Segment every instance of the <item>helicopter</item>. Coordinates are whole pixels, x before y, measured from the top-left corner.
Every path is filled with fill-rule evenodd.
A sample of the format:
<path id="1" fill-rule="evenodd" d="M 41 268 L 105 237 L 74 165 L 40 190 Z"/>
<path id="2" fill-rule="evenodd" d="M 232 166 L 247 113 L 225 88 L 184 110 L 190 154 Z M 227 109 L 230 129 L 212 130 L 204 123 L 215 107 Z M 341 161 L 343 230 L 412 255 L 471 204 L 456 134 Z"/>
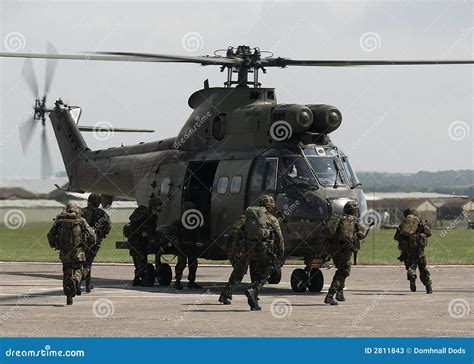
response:
<path id="1" fill-rule="evenodd" d="M 193 63 L 204 66 L 217 66 L 228 75 L 223 87 L 211 87 L 206 79 L 204 87 L 189 96 L 188 105 L 193 110 L 176 137 L 134 145 L 95 150 L 89 150 L 81 132 L 98 131 L 95 127 L 80 125 L 81 107 L 67 105 L 59 98 L 50 109 L 46 105 L 46 97 L 54 66 L 47 67 L 47 84 L 43 98 L 36 97 L 33 120 L 22 126 L 29 131 L 36 120 L 44 124 L 48 113 L 59 146 L 69 181 L 67 191 L 100 193 L 103 207 L 110 206 L 114 198 L 136 200 L 139 205 L 147 205 L 150 198 L 157 197 L 164 203 L 158 214 L 158 233 L 165 237 L 168 229 L 178 223 L 181 229 L 175 242 L 165 244 L 160 252 L 150 250 L 149 254 L 156 254 L 156 271 L 159 284 L 169 285 L 172 277 L 171 266 L 161 261 L 161 255 L 193 250 L 201 258 L 212 260 L 226 260 L 228 237 L 234 223 L 247 207 L 256 203 L 263 194 L 272 195 L 275 199 L 286 247 L 285 258 L 303 260 L 304 268 L 296 268 L 291 274 L 291 287 L 294 292 L 320 292 L 324 284 L 322 269 L 330 257 L 327 248 L 332 235 L 329 227 L 331 219 L 342 214 L 344 205 L 350 201 L 357 201 L 362 217 L 368 209 L 363 190 L 346 154 L 333 143 L 329 135 L 342 125 L 342 114 L 337 107 L 325 104 L 282 104 L 277 102 L 275 89 L 262 87 L 258 76 L 270 68 L 303 67 L 335 67 L 474 64 L 472 60 L 298 60 L 267 55 L 258 48 L 241 45 L 216 52 L 211 56 L 184 56 L 148 53 L 106 52 L 59 54 L 50 46 L 48 53 L 0 53 L 0 57 L 38 58 L 54 62 L 59 59 L 88 61 Z M 269 282 L 276 284 L 281 280 L 281 269 L 276 269 Z M 149 132 L 153 130 L 114 128 L 120 132 Z M 30 65 L 25 62 L 24 75 L 31 76 Z M 29 83 L 37 97 L 37 85 L 30 78 Z M 127 248 L 126 242 L 116 242 L 116 248 Z"/>

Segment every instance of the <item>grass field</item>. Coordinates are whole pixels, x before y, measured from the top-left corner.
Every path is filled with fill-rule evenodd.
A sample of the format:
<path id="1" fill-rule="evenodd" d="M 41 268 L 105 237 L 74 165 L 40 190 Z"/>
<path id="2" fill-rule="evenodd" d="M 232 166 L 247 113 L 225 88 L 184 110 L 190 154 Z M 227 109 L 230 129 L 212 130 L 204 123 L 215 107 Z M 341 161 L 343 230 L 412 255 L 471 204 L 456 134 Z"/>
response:
<path id="1" fill-rule="evenodd" d="M 49 247 L 46 237 L 50 224 L 30 224 L 16 230 L 0 227 L 0 261 L 25 261 L 58 262 L 58 253 Z M 426 251 L 429 264 L 474 264 L 474 231 L 463 228 L 450 231 L 435 230 L 433 235 L 429 240 L 428 246 Z M 394 230 L 376 230 L 368 235 L 358 255 L 358 264 L 384 264 L 389 265 L 400 264 L 396 259 L 398 255 L 397 243 L 393 240 Z M 96 262 L 132 262 L 127 250 L 115 250 L 115 240 L 122 240 L 122 225 L 115 224 L 106 240 L 102 242 L 102 247 L 97 257 Z M 172 257 L 164 257 L 171 259 Z"/>

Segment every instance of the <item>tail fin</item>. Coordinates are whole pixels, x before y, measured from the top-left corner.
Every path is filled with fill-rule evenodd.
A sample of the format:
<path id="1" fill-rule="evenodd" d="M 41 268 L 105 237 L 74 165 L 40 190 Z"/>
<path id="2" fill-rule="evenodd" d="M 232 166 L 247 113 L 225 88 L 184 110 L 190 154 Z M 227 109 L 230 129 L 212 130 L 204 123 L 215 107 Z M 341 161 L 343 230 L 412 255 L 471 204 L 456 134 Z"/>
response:
<path id="1" fill-rule="evenodd" d="M 69 189 L 73 191 L 80 191 L 78 183 L 78 174 L 77 176 L 79 162 L 84 158 L 83 154 L 88 148 L 86 143 L 81 133 L 78 128 L 76 123 L 78 115 L 77 110 L 64 105 L 61 101 L 57 101 L 54 108 L 49 114 L 66 170 L 69 180 Z"/>

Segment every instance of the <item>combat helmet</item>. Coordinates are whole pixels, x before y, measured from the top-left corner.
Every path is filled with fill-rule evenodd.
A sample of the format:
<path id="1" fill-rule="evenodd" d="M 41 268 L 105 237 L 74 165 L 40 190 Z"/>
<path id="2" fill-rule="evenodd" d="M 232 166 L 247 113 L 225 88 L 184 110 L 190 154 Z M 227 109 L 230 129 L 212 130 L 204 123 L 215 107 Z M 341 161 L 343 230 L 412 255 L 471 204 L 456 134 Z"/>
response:
<path id="1" fill-rule="evenodd" d="M 88 200 L 87 200 L 89 204 L 97 208 L 100 204 L 102 201 L 102 199 L 100 195 L 95 193 L 91 193 L 88 198 Z"/>
<path id="2" fill-rule="evenodd" d="M 403 216 L 406 217 L 409 215 L 416 215 L 416 209 L 412 207 L 408 207 L 410 208 L 405 209 L 403 213 Z"/>
<path id="3" fill-rule="evenodd" d="M 344 205 L 343 212 L 345 214 L 356 216 L 360 215 L 359 214 L 359 206 L 357 202 L 355 201 L 349 201 Z"/>
<path id="4" fill-rule="evenodd" d="M 259 201 L 259 205 L 264 207 L 271 208 L 275 208 L 276 205 L 273 197 L 269 195 L 264 195 L 260 197 Z"/>

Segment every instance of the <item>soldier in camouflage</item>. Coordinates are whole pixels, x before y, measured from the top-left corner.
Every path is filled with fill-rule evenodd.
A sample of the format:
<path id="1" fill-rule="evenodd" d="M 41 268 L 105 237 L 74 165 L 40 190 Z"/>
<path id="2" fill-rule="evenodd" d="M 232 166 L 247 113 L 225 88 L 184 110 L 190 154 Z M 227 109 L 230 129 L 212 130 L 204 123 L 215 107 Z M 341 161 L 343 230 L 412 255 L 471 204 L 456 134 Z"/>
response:
<path id="1" fill-rule="evenodd" d="M 82 215 L 87 222 L 94 230 L 96 234 L 96 244 L 86 250 L 85 254 L 86 256 L 86 260 L 84 264 L 84 277 L 86 284 L 86 292 L 89 293 L 93 288 L 91 277 L 91 272 L 92 264 L 101 246 L 101 242 L 109 233 L 111 229 L 111 224 L 109 215 L 102 209 L 99 206 L 101 202 L 101 196 L 98 194 L 91 193 L 88 198 L 88 206 L 82 209 Z"/>
<path id="2" fill-rule="evenodd" d="M 358 224 L 359 208 L 357 203 L 351 201 L 346 203 L 343 209 L 343 214 L 338 224 L 335 236 L 331 243 L 331 254 L 334 264 L 337 269 L 335 273 L 330 287 L 324 301 L 326 304 L 337 305 L 339 301 L 345 301 L 343 290 L 345 286 L 345 280 L 350 275 L 354 246 L 358 246 L 360 241 L 365 238 L 363 228 Z M 334 295 L 336 296 L 334 300 Z"/>
<path id="3" fill-rule="evenodd" d="M 276 218 L 275 203 L 273 197 L 264 194 L 259 201 L 259 208 L 251 206 L 245 210 L 244 214 L 240 216 L 233 227 L 230 259 L 233 265 L 234 269 L 226 286 L 219 297 L 219 302 L 230 305 L 232 296 L 232 291 L 235 286 L 240 283 L 250 264 L 254 268 L 254 279 L 246 291 L 249 306 L 251 310 L 262 310 L 258 303 L 258 293 L 268 280 L 275 269 L 276 261 L 282 258 L 284 251 L 284 240 L 281 232 L 280 221 Z M 261 234 L 262 238 L 256 239 L 255 236 Z M 253 220 L 253 215 L 257 217 Z M 257 228 L 251 226 L 253 225 L 257 226 Z"/>
<path id="4" fill-rule="evenodd" d="M 432 294 L 432 283 L 429 270 L 427 268 L 427 262 L 425 254 L 425 249 L 427 245 L 427 239 L 433 234 L 428 225 L 417 216 L 415 208 L 407 208 L 404 212 L 404 219 L 397 229 L 394 239 L 398 241 L 398 246 L 401 253 L 399 260 L 403 261 L 407 270 L 407 278 L 410 282 L 410 290 L 416 292 L 416 281 L 417 277 L 416 272 L 417 266 L 420 272 L 420 279 L 426 288 L 426 294 Z"/>
<path id="5" fill-rule="evenodd" d="M 80 209 L 73 203 L 69 202 L 66 207 L 66 211 L 61 213 L 55 218 L 54 223 L 47 235 L 50 246 L 60 252 L 59 256 L 63 266 L 63 291 L 67 298 L 67 305 L 72 305 L 75 294 L 80 295 L 80 283 L 82 279 L 83 269 L 83 264 L 85 261 L 85 251 L 94 245 L 96 240 L 96 235 L 85 219 L 81 217 Z"/>
<path id="6" fill-rule="evenodd" d="M 152 272 L 151 268 L 148 264 L 148 254 L 150 246 L 156 242 L 157 236 L 157 217 L 156 213 L 160 210 L 162 203 L 160 199 L 153 197 L 149 200 L 148 206 L 141 205 L 133 212 L 129 218 L 130 222 L 124 226 L 124 235 L 128 238 L 129 250 L 132 257 L 135 268 L 135 273 L 132 286 L 153 286 L 156 276 L 156 272 Z"/>

